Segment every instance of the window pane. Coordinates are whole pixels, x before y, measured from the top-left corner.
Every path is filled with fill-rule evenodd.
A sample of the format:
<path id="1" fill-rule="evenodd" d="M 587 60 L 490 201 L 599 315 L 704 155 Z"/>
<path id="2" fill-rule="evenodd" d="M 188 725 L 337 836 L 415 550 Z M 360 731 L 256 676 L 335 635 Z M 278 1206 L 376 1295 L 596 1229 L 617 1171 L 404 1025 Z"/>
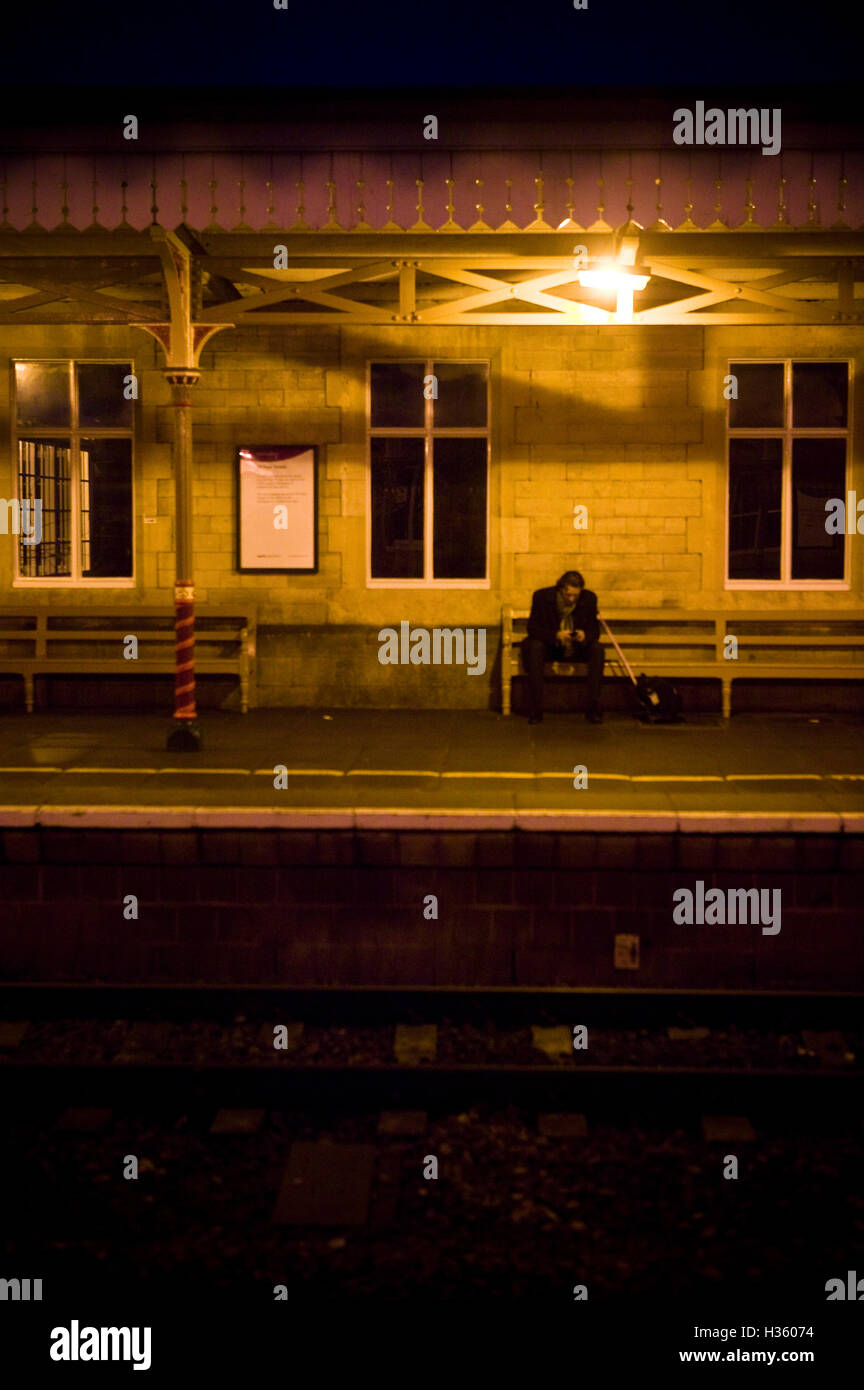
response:
<path id="1" fill-rule="evenodd" d="M 847 423 L 848 369 L 846 363 L 796 363 L 792 369 L 793 427 L 808 428 L 845 428 Z"/>
<path id="2" fill-rule="evenodd" d="M 434 473 L 433 478 L 434 520 L 433 572 L 435 578 L 486 578 L 486 523 L 487 455 L 486 440 L 481 438 L 439 438 L 434 441 Z"/>
<path id="3" fill-rule="evenodd" d="M 87 577 L 132 577 L 132 488 L 131 441 L 127 439 L 81 439 L 81 556 L 82 574 Z"/>
<path id="4" fill-rule="evenodd" d="M 842 579 L 844 575 L 844 536 L 827 533 L 826 526 L 828 515 L 824 504 L 831 498 L 846 498 L 846 444 L 844 439 L 797 439 L 793 443 L 792 482 L 793 494 L 792 579 Z"/>
<path id="5" fill-rule="evenodd" d="M 750 428 L 783 427 L 784 368 L 782 364 L 766 364 L 738 363 L 730 365 L 730 373 L 737 378 L 738 399 L 730 399 L 729 423 L 731 428 Z"/>
<path id="6" fill-rule="evenodd" d="M 18 425 L 25 428 L 50 428 L 71 427 L 70 381 L 70 370 L 67 363 L 45 363 L 15 362 L 17 417 Z"/>
<path id="7" fill-rule="evenodd" d="M 132 428 L 132 401 L 124 399 L 124 378 L 131 373 L 131 364 L 82 364 L 77 367 L 79 422 L 82 428 Z"/>
<path id="8" fill-rule="evenodd" d="M 730 444 L 729 497 L 729 579 L 780 579 L 781 556 L 782 441 L 778 439 L 732 439 Z"/>
<path id="9" fill-rule="evenodd" d="M 371 364 L 371 427 L 376 428 L 423 428 L 425 421 L 424 377 L 427 371 L 423 363 L 406 363 L 388 362 Z"/>
<path id="10" fill-rule="evenodd" d="M 372 578 L 423 578 L 424 479 L 424 440 L 420 438 L 405 439 L 373 437 L 371 441 L 372 540 Z"/>
<path id="11" fill-rule="evenodd" d="M 66 439 L 45 440 L 21 439 L 18 446 L 18 495 L 22 513 L 18 547 L 19 572 L 22 577 L 63 577 L 71 574 L 70 530 L 71 526 L 71 450 Z M 29 517 L 29 526 L 24 523 Z"/>
<path id="12" fill-rule="evenodd" d="M 461 363 L 434 363 L 433 370 L 437 383 L 438 398 L 433 402 L 433 425 L 437 428 L 485 428 L 487 421 L 487 370 L 485 364 Z"/>

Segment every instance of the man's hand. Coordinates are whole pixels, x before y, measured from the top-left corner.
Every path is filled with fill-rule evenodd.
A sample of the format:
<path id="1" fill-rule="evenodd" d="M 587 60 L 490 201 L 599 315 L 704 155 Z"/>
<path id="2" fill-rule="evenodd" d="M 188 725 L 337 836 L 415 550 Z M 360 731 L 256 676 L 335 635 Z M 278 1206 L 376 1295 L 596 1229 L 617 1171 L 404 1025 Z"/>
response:
<path id="1" fill-rule="evenodd" d="M 571 629 L 561 627 L 556 634 L 556 641 L 561 645 L 568 645 L 572 643 L 574 635 Z"/>
<path id="2" fill-rule="evenodd" d="M 585 632 L 582 630 L 575 630 L 572 635 L 574 642 L 581 644 L 585 642 Z"/>

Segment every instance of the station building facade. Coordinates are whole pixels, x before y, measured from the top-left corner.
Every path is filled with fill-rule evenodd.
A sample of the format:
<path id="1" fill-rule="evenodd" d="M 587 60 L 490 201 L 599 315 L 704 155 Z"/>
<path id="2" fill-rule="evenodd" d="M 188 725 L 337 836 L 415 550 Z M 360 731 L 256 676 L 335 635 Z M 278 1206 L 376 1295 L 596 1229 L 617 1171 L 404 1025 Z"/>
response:
<path id="1" fill-rule="evenodd" d="M 41 544 L 7 534 L 0 543 L 0 590 L 10 606 L 171 606 L 177 576 L 177 371 L 188 367 L 194 601 L 203 608 L 254 605 L 257 612 L 257 703 L 266 705 L 495 707 L 502 606 L 527 607 L 533 590 L 578 567 L 607 610 L 762 611 L 810 619 L 860 610 L 864 563 L 852 513 L 864 489 L 860 460 L 864 339 L 860 170 L 831 140 L 806 150 L 805 132 L 780 163 L 755 151 L 677 151 L 664 130 L 634 131 L 625 157 L 598 133 L 590 150 L 533 149 L 514 127 L 510 150 L 468 148 L 471 128 L 448 154 L 380 149 L 373 131 L 360 157 L 311 147 L 304 154 L 265 151 L 184 157 L 182 180 L 166 152 L 117 168 L 106 155 L 71 156 L 61 178 L 34 153 L 9 161 L 0 248 L 0 494 L 43 501 Z M 315 446 L 317 559 L 313 572 L 250 572 L 238 565 L 238 456 L 285 446 Z M 464 666 L 382 666 L 380 632 L 409 621 L 412 628 L 485 628 L 488 659 L 483 679 L 467 679 Z M 646 275 L 631 305 L 578 280 L 586 264 Z M 62 198 L 59 222 L 26 206 L 38 164 L 39 198 Z M 825 525 L 832 498 L 852 509 L 844 527 Z"/>

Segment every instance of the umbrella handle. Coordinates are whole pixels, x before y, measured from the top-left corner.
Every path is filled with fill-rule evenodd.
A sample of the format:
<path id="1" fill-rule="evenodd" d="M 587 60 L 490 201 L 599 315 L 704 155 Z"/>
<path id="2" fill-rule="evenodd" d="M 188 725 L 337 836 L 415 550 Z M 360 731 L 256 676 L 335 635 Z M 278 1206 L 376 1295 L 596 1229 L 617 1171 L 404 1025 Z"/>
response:
<path id="1" fill-rule="evenodd" d="M 598 613 L 598 618 L 610 639 L 615 649 L 617 655 L 621 663 L 626 671 L 633 686 L 637 687 L 637 682 L 632 670 L 617 641 L 611 631 L 606 621 Z"/>

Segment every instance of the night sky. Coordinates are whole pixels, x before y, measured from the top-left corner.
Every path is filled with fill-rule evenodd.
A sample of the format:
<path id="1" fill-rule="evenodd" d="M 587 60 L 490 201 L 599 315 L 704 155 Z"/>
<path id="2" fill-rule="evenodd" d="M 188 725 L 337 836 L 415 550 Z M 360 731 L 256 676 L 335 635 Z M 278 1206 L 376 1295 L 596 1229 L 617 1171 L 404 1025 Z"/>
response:
<path id="1" fill-rule="evenodd" d="M 185 0 L 110 1 L 26 3 L 17 2 L 3 14 L 4 76 L 30 83 L 30 107 L 50 103 L 52 85 L 193 85 L 364 87 L 443 85 L 659 85 L 697 82 L 806 83 L 852 81 L 860 76 L 860 11 L 841 0 L 778 0 L 640 4 L 633 0 L 588 0 L 588 10 L 576 11 L 571 0 L 502 0 L 380 0 L 370 3 L 288 1 L 287 11 L 274 10 L 272 0 Z"/>

